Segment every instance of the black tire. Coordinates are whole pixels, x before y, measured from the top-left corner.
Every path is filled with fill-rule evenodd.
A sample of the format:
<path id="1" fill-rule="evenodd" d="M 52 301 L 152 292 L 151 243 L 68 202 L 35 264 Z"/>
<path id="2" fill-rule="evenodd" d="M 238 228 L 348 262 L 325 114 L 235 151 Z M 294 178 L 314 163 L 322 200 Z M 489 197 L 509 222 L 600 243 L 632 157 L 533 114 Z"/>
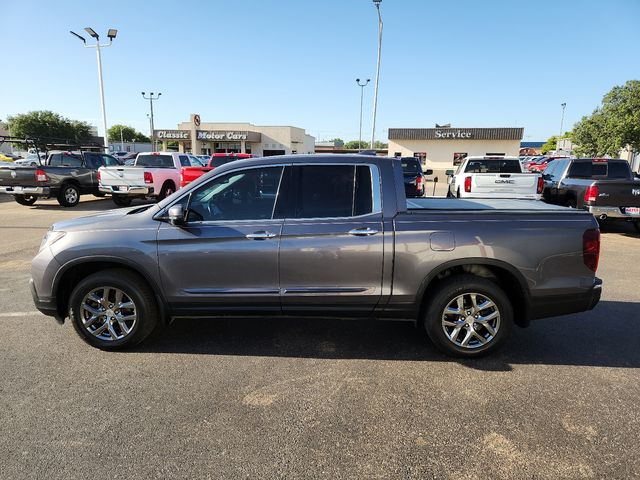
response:
<path id="1" fill-rule="evenodd" d="M 159 312 L 153 292 L 141 276 L 127 270 L 117 269 L 110 269 L 97 272 L 81 280 L 71 294 L 69 302 L 69 316 L 76 331 L 85 342 L 95 347 L 105 350 L 119 350 L 139 344 L 152 333 L 158 322 Z M 123 338 L 110 340 L 102 339 L 91 333 L 89 329 L 99 330 L 107 321 L 104 314 L 86 328 L 82 320 L 91 313 L 81 308 L 85 297 L 91 292 L 104 287 L 108 287 L 112 296 L 115 288 L 124 292 L 123 299 L 128 298 L 134 304 L 136 317 L 129 332 L 125 335 L 123 330 L 118 326 L 118 322 L 114 320 L 111 327 L 116 333 L 123 334 Z M 128 309 L 124 314 L 131 314 L 132 309 Z M 110 310 L 114 308 L 113 303 L 110 308 L 107 304 Z M 103 308 L 98 304 L 98 308 Z M 105 309 L 105 313 L 110 311 Z"/>
<path id="2" fill-rule="evenodd" d="M 105 197 L 106 194 L 103 192 L 96 192 L 98 193 L 94 193 L 93 195 L 98 198 L 102 198 Z"/>
<path id="3" fill-rule="evenodd" d="M 115 204 L 119 207 L 126 207 L 130 206 L 132 202 L 132 198 L 127 196 L 119 195 L 112 195 L 112 199 Z"/>
<path id="4" fill-rule="evenodd" d="M 577 208 L 577 203 L 575 198 L 574 197 L 570 197 L 566 199 L 565 206 L 569 208 Z"/>
<path id="5" fill-rule="evenodd" d="M 59 204 L 64 207 L 75 207 L 79 203 L 80 199 L 80 192 L 78 186 L 72 183 L 67 183 L 62 185 L 58 194 L 57 199 Z"/>
<path id="6" fill-rule="evenodd" d="M 424 326 L 429 337 L 437 348 L 446 355 L 463 358 L 477 358 L 488 354 L 500 348 L 510 335 L 513 325 L 513 308 L 505 292 L 495 283 L 488 279 L 464 274 L 451 276 L 437 285 L 434 291 L 430 293 L 424 313 Z M 468 310 L 461 312 L 462 316 L 466 316 L 472 323 L 459 323 L 462 327 L 454 337 L 455 326 L 444 326 L 445 309 L 460 296 L 474 293 L 491 301 L 495 307 L 488 307 L 477 310 L 484 316 L 488 316 L 497 310 L 499 323 L 490 326 L 496 328 L 494 336 L 490 334 L 489 330 L 474 321 L 474 310 L 470 303 L 463 299 L 463 307 Z M 472 330 L 485 339 L 486 343 L 482 344 L 479 339 L 472 333 L 466 347 L 457 344 L 463 343 L 466 336 Z M 459 318 L 456 314 L 448 314 L 445 318 L 459 322 L 464 322 L 463 318 Z M 444 329 L 451 329 L 451 334 L 446 333 Z M 452 341 L 449 335 L 454 336 Z"/>
<path id="7" fill-rule="evenodd" d="M 168 196 L 172 194 L 176 191 L 175 185 L 170 181 L 168 181 L 163 184 L 158 199 L 160 201 L 164 199 Z"/>
<path id="8" fill-rule="evenodd" d="M 636 231 L 640 233 L 640 220 L 636 220 L 633 222 L 634 228 L 635 226 Z"/>
<path id="9" fill-rule="evenodd" d="M 21 205 L 29 206 L 33 205 L 37 201 L 37 197 L 30 195 L 14 195 L 14 198 L 17 203 Z"/>
<path id="10" fill-rule="evenodd" d="M 457 198 L 461 198 L 460 190 L 458 187 L 457 192 Z"/>

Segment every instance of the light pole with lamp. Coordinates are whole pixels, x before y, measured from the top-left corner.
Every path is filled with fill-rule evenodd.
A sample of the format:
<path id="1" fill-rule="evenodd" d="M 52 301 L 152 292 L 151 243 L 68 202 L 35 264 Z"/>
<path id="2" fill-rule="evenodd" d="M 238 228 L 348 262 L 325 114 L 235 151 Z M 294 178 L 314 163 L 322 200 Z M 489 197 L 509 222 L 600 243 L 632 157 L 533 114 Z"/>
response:
<path id="1" fill-rule="evenodd" d="M 144 99 L 148 99 L 150 103 L 150 136 L 153 150 L 156 151 L 154 131 L 154 120 L 153 105 L 153 101 L 158 99 L 162 95 L 159 92 L 154 98 L 154 93 L 150 91 L 149 97 L 147 97 L 145 92 L 141 92 Z"/>
<path id="2" fill-rule="evenodd" d="M 116 37 L 117 33 L 117 29 L 109 29 L 107 35 L 109 39 L 109 43 L 105 44 L 100 44 L 99 40 L 99 36 L 91 27 L 86 27 L 85 30 L 88 34 L 96 40 L 96 45 L 87 45 L 85 38 L 71 30 L 70 33 L 81 40 L 84 44 L 86 48 L 95 48 L 96 52 L 98 68 L 98 75 L 100 92 L 101 108 L 103 126 L 104 134 L 105 150 L 108 151 L 108 139 L 106 115 L 105 106 L 103 81 L 101 59 L 101 48 L 105 48 L 111 46 L 112 42 Z"/>
<path id="3" fill-rule="evenodd" d="M 364 88 L 370 81 L 370 79 L 368 79 L 363 83 L 361 85 L 359 77 L 356 80 L 357 85 L 362 88 L 361 89 L 360 109 L 359 128 L 359 134 L 358 151 L 361 151 L 362 141 L 362 124 L 363 104 L 363 92 Z"/>
<path id="4" fill-rule="evenodd" d="M 377 102 L 379 78 L 380 70 L 381 52 L 383 25 L 380 9 L 380 4 L 382 0 L 372 0 L 377 10 L 378 18 L 378 49 L 377 60 L 376 75 L 374 89 L 373 114 L 370 149 L 375 149 L 375 128 L 376 124 Z"/>
<path id="5" fill-rule="evenodd" d="M 560 126 L 560 131 L 559 138 L 561 138 L 563 134 L 562 129 L 563 131 L 563 124 L 565 112 L 566 105 L 567 105 L 566 103 L 562 103 L 561 105 L 562 109 L 561 121 Z"/>

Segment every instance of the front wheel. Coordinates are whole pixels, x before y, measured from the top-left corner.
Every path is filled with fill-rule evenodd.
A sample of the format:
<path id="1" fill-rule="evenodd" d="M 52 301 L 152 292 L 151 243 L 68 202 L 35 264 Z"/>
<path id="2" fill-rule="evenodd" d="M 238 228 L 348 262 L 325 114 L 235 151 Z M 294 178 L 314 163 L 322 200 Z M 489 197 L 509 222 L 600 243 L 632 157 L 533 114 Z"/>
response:
<path id="1" fill-rule="evenodd" d="M 141 277 L 130 271 L 118 269 L 99 271 L 87 277 L 74 288 L 69 301 L 70 308 L 69 315 L 75 329 L 84 341 L 95 347 L 106 350 L 116 350 L 139 344 L 155 329 L 159 315 L 157 305 L 152 291 Z"/>
<path id="2" fill-rule="evenodd" d="M 17 203 L 21 205 L 29 206 L 34 205 L 38 198 L 32 195 L 15 195 L 14 198 Z"/>
<path id="3" fill-rule="evenodd" d="M 442 281 L 431 295 L 424 317 L 424 325 L 428 335 L 436 347 L 447 355 L 465 358 L 474 358 L 486 355 L 501 347 L 507 339 L 511 331 L 513 323 L 513 308 L 504 291 L 493 281 L 472 275 L 456 275 Z"/>
<path id="4" fill-rule="evenodd" d="M 112 195 L 112 199 L 115 204 L 119 207 L 126 207 L 130 206 L 132 202 L 132 198 L 130 197 L 125 196 L 121 195 Z"/>
<path id="5" fill-rule="evenodd" d="M 59 204 L 64 207 L 74 207 L 79 203 L 80 199 L 80 192 L 78 187 L 74 184 L 65 184 L 61 188 L 57 198 Z"/>

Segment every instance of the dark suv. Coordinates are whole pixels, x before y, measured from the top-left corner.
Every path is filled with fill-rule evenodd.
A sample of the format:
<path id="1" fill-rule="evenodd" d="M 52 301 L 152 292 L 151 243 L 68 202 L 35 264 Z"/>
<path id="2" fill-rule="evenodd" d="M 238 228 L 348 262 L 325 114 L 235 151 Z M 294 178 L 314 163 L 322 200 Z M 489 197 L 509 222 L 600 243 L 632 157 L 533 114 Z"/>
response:
<path id="1" fill-rule="evenodd" d="M 405 189 L 405 195 L 408 197 L 423 197 L 425 194 L 425 187 L 426 179 L 419 159 L 415 157 L 403 157 L 401 160 Z"/>

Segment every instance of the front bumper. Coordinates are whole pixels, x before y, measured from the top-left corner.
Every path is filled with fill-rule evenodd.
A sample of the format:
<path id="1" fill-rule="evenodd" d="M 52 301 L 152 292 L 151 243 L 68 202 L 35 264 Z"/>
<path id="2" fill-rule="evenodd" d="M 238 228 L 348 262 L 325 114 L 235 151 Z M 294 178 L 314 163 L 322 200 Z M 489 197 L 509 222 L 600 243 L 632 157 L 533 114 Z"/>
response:
<path id="1" fill-rule="evenodd" d="M 602 217 L 611 218 L 640 220 L 640 214 L 628 214 L 623 212 L 621 207 L 614 207 L 592 206 L 588 206 L 587 210 L 591 213 L 597 218 Z"/>
<path id="2" fill-rule="evenodd" d="M 56 299 L 53 297 L 39 297 L 35 285 L 34 280 L 30 278 L 29 284 L 34 303 L 37 309 L 38 310 L 45 315 L 49 316 L 53 316 L 60 324 L 64 323 L 64 319 L 58 312 Z"/>
<path id="3" fill-rule="evenodd" d="M 119 185 L 121 186 L 99 185 L 99 191 L 104 193 L 120 195 L 133 196 L 144 196 L 153 195 L 154 191 L 153 187 L 141 186 L 137 186 Z"/>
<path id="4" fill-rule="evenodd" d="M 540 297 L 531 300 L 531 319 L 538 319 L 582 312 L 591 310 L 597 305 L 601 298 L 603 281 L 599 277 L 594 277 L 592 286 L 582 293 L 567 295 Z"/>
<path id="5" fill-rule="evenodd" d="M 46 197 L 50 196 L 50 187 L 34 187 L 12 186 L 0 186 L 0 193 L 18 195 L 46 196 Z"/>

